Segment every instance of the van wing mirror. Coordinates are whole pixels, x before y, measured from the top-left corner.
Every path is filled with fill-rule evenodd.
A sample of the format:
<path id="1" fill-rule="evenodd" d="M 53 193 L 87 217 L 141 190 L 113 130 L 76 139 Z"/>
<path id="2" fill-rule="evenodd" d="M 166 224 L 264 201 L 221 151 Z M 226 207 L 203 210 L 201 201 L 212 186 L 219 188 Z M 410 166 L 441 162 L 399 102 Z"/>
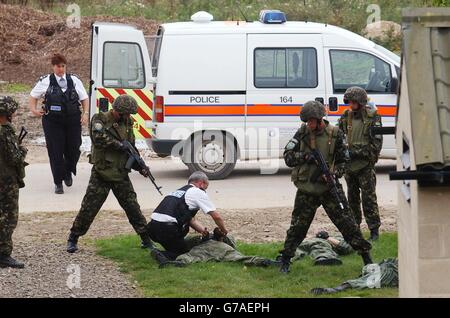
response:
<path id="1" fill-rule="evenodd" d="M 334 112 L 338 110 L 338 101 L 337 97 L 330 97 L 329 100 L 329 110 Z"/>
<path id="2" fill-rule="evenodd" d="M 147 79 L 147 83 L 153 85 L 157 84 L 156 83 L 156 77 L 149 77 L 151 78 Z"/>
<path id="3" fill-rule="evenodd" d="M 100 98 L 99 101 L 99 111 L 102 112 L 108 112 L 109 108 L 109 100 L 106 98 Z"/>
<path id="4" fill-rule="evenodd" d="M 393 93 L 397 93 L 398 91 L 398 86 L 399 82 L 397 78 L 393 77 L 392 79 L 391 77 L 390 92 Z"/>

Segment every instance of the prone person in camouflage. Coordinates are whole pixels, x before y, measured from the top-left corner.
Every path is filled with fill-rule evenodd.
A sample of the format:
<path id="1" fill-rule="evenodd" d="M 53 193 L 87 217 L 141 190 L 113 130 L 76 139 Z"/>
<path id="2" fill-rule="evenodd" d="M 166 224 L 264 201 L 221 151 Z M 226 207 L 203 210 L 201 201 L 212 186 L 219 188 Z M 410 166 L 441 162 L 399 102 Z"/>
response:
<path id="1" fill-rule="evenodd" d="M 382 136 L 372 134 L 371 127 L 382 127 L 381 117 L 377 112 L 376 106 L 368 107 L 368 99 L 366 91 L 359 87 L 349 87 L 344 94 L 344 103 L 350 104 L 350 109 L 347 109 L 339 120 L 339 128 L 346 134 L 349 150 L 350 160 L 346 170 L 345 177 L 348 188 L 348 201 L 358 226 L 362 221 L 361 202 L 362 200 L 362 209 L 368 226 L 370 230 L 370 240 L 377 240 L 379 236 L 379 228 L 381 224 L 377 201 L 375 164 L 378 160 L 382 145 Z"/>
<path id="2" fill-rule="evenodd" d="M 147 222 L 141 211 L 134 188 L 128 175 L 130 171 L 125 168 L 128 158 L 125 147 L 119 140 L 127 140 L 134 145 L 135 139 L 132 121 L 129 114 L 136 114 L 138 106 L 136 100 L 128 95 L 121 95 L 115 99 L 109 112 L 95 114 L 91 120 L 90 134 L 92 145 L 92 150 L 89 161 L 93 166 L 87 190 L 81 205 L 81 208 L 72 226 L 68 240 L 67 251 L 73 254 L 77 249 L 78 238 L 86 233 L 109 194 L 111 189 L 119 203 L 124 210 L 133 228 L 140 236 L 144 246 L 152 248 L 153 246 L 146 229 Z M 146 171 L 139 172 L 146 177 Z"/>
<path id="3" fill-rule="evenodd" d="M 229 233 L 226 237 L 218 228 L 215 228 L 213 234 L 210 234 L 209 238 L 205 239 L 198 236 L 188 238 L 187 241 L 190 241 L 189 245 L 193 247 L 187 252 L 178 256 L 174 261 L 165 262 L 160 264 L 160 267 L 172 264 L 176 266 L 184 266 L 189 264 L 209 262 L 211 261 L 220 262 L 237 262 L 242 263 L 247 266 L 256 266 L 265 267 L 273 265 L 278 266 L 279 262 L 265 258 L 254 256 L 245 256 L 236 249 L 236 243 L 234 238 Z"/>
<path id="4" fill-rule="evenodd" d="M 363 267 L 361 276 L 355 279 L 348 280 L 340 285 L 333 288 L 315 288 L 311 290 L 311 293 L 318 295 L 323 294 L 330 294 L 340 292 L 349 289 L 383 288 L 386 287 L 398 287 L 398 260 L 395 258 L 388 258 L 379 263 L 373 264 L 369 264 Z"/>
<path id="5" fill-rule="evenodd" d="M 295 255 L 291 260 L 294 261 L 299 260 L 308 254 L 314 261 L 314 265 L 341 265 L 342 262 L 338 256 L 348 255 L 354 252 L 351 246 L 344 240 L 342 236 L 336 236 L 332 237 L 325 231 L 319 231 L 314 238 L 305 239 L 296 250 Z"/>
<path id="6" fill-rule="evenodd" d="M 342 234 L 344 238 L 362 257 L 365 264 L 372 263 L 370 255 L 371 244 L 363 238 L 362 234 L 350 210 L 341 185 L 337 184 L 339 194 L 343 203 L 342 210 L 332 195 L 325 181 L 321 178 L 313 179 L 317 174 L 317 165 L 311 160 L 310 153 L 315 149 L 320 151 L 330 170 L 337 178 L 342 177 L 348 158 L 348 151 L 344 141 L 344 134 L 338 129 L 322 118 L 325 116 L 325 108 L 320 102 L 310 101 L 304 104 L 300 114 L 301 119 L 304 123 L 285 147 L 284 158 L 286 165 L 293 168 L 291 178 L 298 189 L 292 214 L 291 224 L 287 234 L 281 259 L 282 263 L 280 270 L 283 274 L 289 272 L 290 260 L 295 254 L 297 248 L 305 237 L 318 207 L 322 205 L 331 220 Z"/>
<path id="7" fill-rule="evenodd" d="M 19 207 L 18 203 L 19 197 L 19 188 L 24 188 L 25 166 L 28 164 L 24 161 L 28 150 L 21 145 L 14 128 L 11 124 L 12 119 L 18 108 L 18 103 L 12 98 L 8 96 L 0 97 L 0 197 L 0 267 L 24 268 L 24 264 L 12 258 L 11 256 L 13 248 L 12 235 L 18 223 L 19 211 Z"/>

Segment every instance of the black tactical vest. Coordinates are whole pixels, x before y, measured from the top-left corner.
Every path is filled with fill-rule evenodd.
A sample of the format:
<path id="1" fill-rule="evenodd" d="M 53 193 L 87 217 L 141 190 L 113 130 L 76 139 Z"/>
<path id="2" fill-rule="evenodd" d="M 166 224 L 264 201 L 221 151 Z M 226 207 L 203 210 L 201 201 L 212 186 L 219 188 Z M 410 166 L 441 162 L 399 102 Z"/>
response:
<path id="1" fill-rule="evenodd" d="M 73 81 L 70 74 L 66 74 L 67 88 L 65 92 L 63 92 L 56 79 L 56 75 L 52 74 L 50 76 L 50 84 L 46 92 L 44 101 L 45 109 L 48 114 L 55 115 L 76 115 L 81 113 L 80 108 L 79 96 L 75 89 Z"/>
<path id="2" fill-rule="evenodd" d="M 192 219 L 198 213 L 199 209 L 194 210 L 190 210 L 188 206 L 185 201 L 185 195 L 187 190 L 193 187 L 193 185 L 187 185 L 167 195 L 156 208 L 153 213 L 156 213 L 168 215 L 176 219 L 180 227 L 184 228 L 189 225 L 189 224 Z"/>

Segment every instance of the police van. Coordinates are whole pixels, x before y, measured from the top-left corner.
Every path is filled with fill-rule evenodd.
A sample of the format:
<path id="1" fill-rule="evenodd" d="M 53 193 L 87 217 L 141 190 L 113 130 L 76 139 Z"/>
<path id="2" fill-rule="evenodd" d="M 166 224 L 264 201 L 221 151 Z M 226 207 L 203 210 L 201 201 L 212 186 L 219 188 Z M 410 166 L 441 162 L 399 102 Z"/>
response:
<path id="1" fill-rule="evenodd" d="M 300 126 L 299 113 L 303 104 L 310 100 L 319 100 L 327 107 L 327 119 L 334 124 L 347 107 L 343 101 L 343 94 L 349 86 L 358 86 L 364 88 L 383 119 L 383 126 L 394 126 L 395 122 L 400 59 L 396 54 L 354 33 L 331 25 L 308 22 L 289 22 L 281 11 L 261 11 L 260 20 L 255 22 L 235 21 L 216 22 L 208 12 L 198 12 L 192 16 L 192 21 L 162 24 L 153 38 L 146 38 L 143 32 L 131 26 L 119 24 L 95 23 L 92 30 L 91 114 L 108 109 L 116 96 L 129 93 L 139 101 L 139 111 L 134 117 L 134 128 L 138 138 L 145 138 L 153 150 L 160 156 L 179 155 L 190 170 L 202 170 L 212 179 L 224 178 L 231 173 L 237 160 L 279 159 L 286 144 Z M 382 157 L 395 157 L 394 136 L 385 136 Z"/>

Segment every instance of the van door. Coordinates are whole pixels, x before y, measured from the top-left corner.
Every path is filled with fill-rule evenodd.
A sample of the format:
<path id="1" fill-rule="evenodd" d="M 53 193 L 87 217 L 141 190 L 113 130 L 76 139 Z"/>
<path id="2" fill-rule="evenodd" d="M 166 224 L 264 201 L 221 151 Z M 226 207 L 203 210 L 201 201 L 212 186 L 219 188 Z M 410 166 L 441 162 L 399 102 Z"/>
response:
<path id="1" fill-rule="evenodd" d="M 326 48 L 326 65 L 331 71 L 327 73 L 327 103 L 331 105 L 334 99 L 337 103 L 338 108 L 334 109 L 330 106 L 328 116 L 332 123 L 336 123 L 342 114 L 348 107 L 343 101 L 343 96 L 347 88 L 354 86 L 358 86 L 363 88 L 368 92 L 369 100 L 377 106 L 378 112 L 382 117 L 382 122 L 383 126 L 395 126 L 395 118 L 397 110 L 397 97 L 396 92 L 397 74 L 395 65 L 378 57 L 375 53 L 361 50 L 345 48 Z M 384 157 L 395 158 L 396 152 L 394 135 L 385 135 L 383 141 L 383 149 L 381 155 Z"/>
<path id="2" fill-rule="evenodd" d="M 299 114 L 302 105 L 307 101 L 317 99 L 323 102 L 325 97 L 324 69 L 323 64 L 323 46 L 321 34 L 248 34 L 247 104 L 246 111 L 246 123 L 247 147 L 249 159 L 280 158 L 285 146 L 299 128 L 301 124 Z"/>
<path id="3" fill-rule="evenodd" d="M 102 23 L 94 23 L 92 27 L 91 76 L 90 91 L 90 117 L 99 111 L 108 111 L 117 96 L 127 94 L 135 98 L 138 104 L 138 113 L 132 116 L 134 123 L 134 130 L 136 138 L 151 138 L 150 129 L 152 113 L 153 102 L 153 82 L 150 59 L 143 32 L 131 26 L 126 25 Z"/>

